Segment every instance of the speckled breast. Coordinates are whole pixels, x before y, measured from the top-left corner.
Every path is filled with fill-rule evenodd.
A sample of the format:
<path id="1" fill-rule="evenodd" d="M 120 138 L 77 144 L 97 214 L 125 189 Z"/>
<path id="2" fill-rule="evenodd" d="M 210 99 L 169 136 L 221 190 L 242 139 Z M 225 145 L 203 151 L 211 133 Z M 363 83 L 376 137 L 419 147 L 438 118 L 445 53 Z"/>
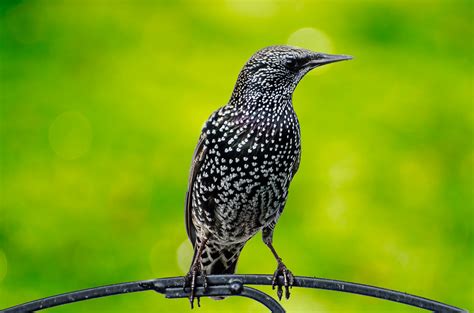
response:
<path id="1" fill-rule="evenodd" d="M 193 221 L 198 233 L 209 233 L 213 241 L 227 243 L 245 242 L 257 232 L 278 218 L 285 204 L 291 179 L 300 156 L 300 135 L 298 121 L 293 110 L 290 106 L 287 112 L 281 111 L 279 116 L 259 112 L 244 116 L 220 109 L 210 119 L 204 127 L 206 156 L 196 178 L 192 196 L 193 214 Z"/>

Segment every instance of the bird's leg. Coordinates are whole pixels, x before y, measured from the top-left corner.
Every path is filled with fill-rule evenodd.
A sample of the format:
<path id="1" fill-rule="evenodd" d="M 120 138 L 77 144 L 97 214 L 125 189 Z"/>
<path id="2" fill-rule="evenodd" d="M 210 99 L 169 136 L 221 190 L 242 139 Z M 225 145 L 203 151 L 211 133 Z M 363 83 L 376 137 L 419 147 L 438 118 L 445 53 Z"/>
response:
<path id="1" fill-rule="evenodd" d="M 290 294 L 289 289 L 293 286 L 294 280 L 294 276 L 290 270 L 286 266 L 276 252 L 271 242 L 266 244 L 270 249 L 274 255 L 276 259 L 278 264 L 273 276 L 272 284 L 273 290 L 277 284 L 278 285 L 277 290 L 277 294 L 280 301 L 283 294 L 282 285 L 279 284 L 278 280 L 278 276 L 281 275 L 283 276 L 285 291 L 285 298 L 289 300 Z"/>
<path id="2" fill-rule="evenodd" d="M 196 280 L 199 275 L 203 277 L 204 281 L 204 288 L 207 289 L 207 280 L 205 275 L 202 270 L 202 254 L 208 240 L 209 239 L 205 238 L 199 243 L 195 257 L 192 263 L 189 271 L 185 277 L 184 276 L 184 280 L 183 291 L 188 286 L 190 286 L 190 294 L 189 298 L 192 309 L 194 307 L 194 303 L 196 286 Z M 198 305 L 200 308 L 200 297 L 197 297 Z"/>
<path id="3" fill-rule="evenodd" d="M 293 285 L 294 281 L 294 277 L 292 273 L 285 265 L 282 260 L 277 253 L 272 244 L 273 228 L 268 227 L 263 229 L 262 234 L 264 243 L 267 245 L 272 252 L 277 262 L 277 268 L 273 276 L 272 285 L 273 290 L 277 284 L 277 295 L 280 301 L 281 300 L 283 293 L 282 285 L 279 284 L 278 277 L 280 275 L 282 275 L 285 289 L 285 298 L 289 300 L 290 294 L 289 290 Z"/>

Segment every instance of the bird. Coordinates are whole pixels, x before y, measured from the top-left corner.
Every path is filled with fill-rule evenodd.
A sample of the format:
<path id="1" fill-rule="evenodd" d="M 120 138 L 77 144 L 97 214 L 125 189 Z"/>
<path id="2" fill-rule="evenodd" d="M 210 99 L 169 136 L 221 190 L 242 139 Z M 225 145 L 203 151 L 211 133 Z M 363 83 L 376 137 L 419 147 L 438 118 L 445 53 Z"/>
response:
<path id="1" fill-rule="evenodd" d="M 203 276 L 205 289 L 207 285 L 206 275 L 215 274 L 234 274 L 240 253 L 248 240 L 261 231 L 263 241 L 271 251 L 278 263 L 273 276 L 272 287 L 277 286 L 277 296 L 281 300 L 285 286 L 285 298 L 289 298 L 294 279 L 292 272 L 286 267 L 273 245 L 273 232 L 286 203 L 290 183 L 298 170 L 301 157 L 301 139 L 299 122 L 292 103 L 293 92 L 304 75 L 314 68 L 331 63 L 351 59 L 349 55 L 336 55 L 317 52 L 302 48 L 284 45 L 274 45 L 259 50 L 252 55 L 241 70 L 228 103 L 212 113 L 204 125 L 193 155 L 185 203 L 185 221 L 187 234 L 194 248 L 194 254 L 189 271 L 184 278 L 183 289 L 190 288 L 189 300 L 193 309 L 198 276 Z M 281 285 L 277 278 L 283 276 Z"/>

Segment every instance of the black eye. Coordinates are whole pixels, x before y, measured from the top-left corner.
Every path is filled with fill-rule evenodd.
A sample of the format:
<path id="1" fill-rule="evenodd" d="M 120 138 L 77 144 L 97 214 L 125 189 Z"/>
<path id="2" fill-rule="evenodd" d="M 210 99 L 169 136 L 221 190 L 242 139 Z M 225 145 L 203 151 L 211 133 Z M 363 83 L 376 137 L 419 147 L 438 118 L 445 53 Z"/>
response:
<path id="1" fill-rule="evenodd" d="M 293 71 L 297 70 L 299 66 L 299 60 L 295 58 L 290 58 L 292 59 L 287 59 L 285 63 L 285 67 L 290 70 Z"/>

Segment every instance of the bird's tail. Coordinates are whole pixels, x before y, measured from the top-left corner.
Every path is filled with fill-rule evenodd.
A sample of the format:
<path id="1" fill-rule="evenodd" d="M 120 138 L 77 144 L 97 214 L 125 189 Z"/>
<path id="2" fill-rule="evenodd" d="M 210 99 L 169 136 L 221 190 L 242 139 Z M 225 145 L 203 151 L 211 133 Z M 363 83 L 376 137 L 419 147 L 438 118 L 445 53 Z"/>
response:
<path id="1" fill-rule="evenodd" d="M 207 275 L 220 274 L 231 274 L 235 273 L 235 271 L 239 255 L 245 243 L 234 245 L 227 245 L 223 246 L 210 243 L 208 243 L 204 249 L 201 260 L 202 267 L 203 273 Z M 215 300 L 221 300 L 226 298 L 224 297 L 216 297 L 210 297 Z M 197 249 L 196 247 L 194 251 L 193 262 L 195 257 L 196 259 Z"/>
<path id="2" fill-rule="evenodd" d="M 241 243 L 233 245 L 219 245 L 212 243 L 208 242 L 202 253 L 201 260 L 202 268 L 203 272 L 207 275 L 220 274 L 231 274 L 235 273 L 235 271 L 239 255 L 245 243 Z M 193 260 L 196 256 L 197 249 L 195 249 Z"/>
<path id="3" fill-rule="evenodd" d="M 235 271 L 239 255 L 246 242 L 232 245 L 220 245 L 208 241 L 201 255 L 201 261 L 202 271 L 204 275 L 221 274 L 233 274 Z M 194 252 L 192 264 L 194 264 L 201 241 L 197 237 L 194 246 Z M 210 297 L 216 300 L 221 300 L 226 297 Z"/>

